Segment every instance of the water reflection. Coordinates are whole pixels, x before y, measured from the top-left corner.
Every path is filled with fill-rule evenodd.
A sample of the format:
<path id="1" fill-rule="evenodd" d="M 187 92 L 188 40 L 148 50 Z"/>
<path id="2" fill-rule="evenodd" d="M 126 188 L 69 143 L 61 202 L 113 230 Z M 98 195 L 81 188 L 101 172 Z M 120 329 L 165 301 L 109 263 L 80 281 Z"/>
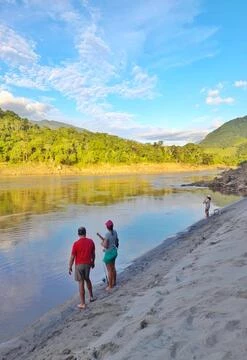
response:
<path id="1" fill-rule="evenodd" d="M 17 217 L 26 216 L 30 214 L 41 214 L 57 210 L 70 204 L 98 205 L 109 205 L 120 201 L 127 197 L 132 197 L 144 195 L 164 195 L 172 192 L 170 188 L 155 189 L 147 179 L 135 176 L 131 177 L 113 177 L 65 178 L 56 178 L 51 180 L 50 178 L 35 178 L 31 181 L 23 183 L 23 178 L 19 181 L 11 179 L 10 185 L 0 181 L 0 197 L 1 205 L 0 212 L 1 228 L 11 226 L 11 221 L 15 222 Z"/>
<path id="2" fill-rule="evenodd" d="M 1 204 L 0 211 L 0 229 L 2 230 L 0 236 L 0 248 L 6 248 L 17 243 L 17 237 L 8 237 L 8 229 L 12 231 L 21 231 L 22 227 L 30 222 L 32 217 L 36 215 L 66 211 L 66 208 L 70 205 L 77 205 L 82 204 L 88 206 L 105 206 L 120 202 L 126 198 L 131 198 L 144 195 L 153 196 L 163 196 L 176 191 L 170 188 L 154 188 L 151 183 L 147 179 L 137 176 L 133 176 L 123 177 L 89 177 L 79 178 L 75 177 L 61 178 L 52 178 L 48 177 L 24 179 L 10 179 L 9 183 L 0 181 L 0 200 Z M 18 235 L 18 241 L 23 239 Z"/>
<path id="3" fill-rule="evenodd" d="M 0 224 L 0 295 L 1 313 L 0 342 L 14 335 L 26 325 L 52 307 L 65 301 L 77 291 L 76 283 L 67 275 L 68 259 L 73 241 L 77 238 L 77 226 L 86 225 L 88 236 L 94 239 L 96 244 L 96 266 L 92 274 L 93 282 L 99 281 L 103 277 L 102 252 L 95 232 L 105 233 L 104 222 L 109 218 L 113 219 L 120 238 L 120 253 L 117 263 L 118 269 L 122 268 L 136 257 L 158 244 L 167 237 L 180 231 L 204 216 L 202 201 L 209 189 L 180 187 L 182 183 L 191 182 L 191 177 L 197 180 L 202 176 L 211 176 L 207 174 L 188 174 L 118 176 L 112 177 L 65 177 L 57 178 L 47 177 L 0 180 L 1 219 Z M 224 206 L 238 199 L 238 197 L 212 193 L 213 208 Z"/>

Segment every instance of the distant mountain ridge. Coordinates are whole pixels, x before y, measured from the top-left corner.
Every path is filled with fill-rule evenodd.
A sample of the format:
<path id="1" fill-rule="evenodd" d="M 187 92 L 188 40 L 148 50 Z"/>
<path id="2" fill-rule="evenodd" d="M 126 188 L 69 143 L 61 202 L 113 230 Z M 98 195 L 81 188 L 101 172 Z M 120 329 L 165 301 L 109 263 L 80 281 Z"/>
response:
<path id="1" fill-rule="evenodd" d="M 199 144 L 205 148 L 226 148 L 240 145 L 247 142 L 247 116 L 242 117 L 234 119 L 227 122 L 212 132 L 207 135 Z"/>
<path id="2" fill-rule="evenodd" d="M 52 130 L 56 130 L 60 128 L 72 128 L 78 131 L 79 132 L 85 132 L 90 133 L 90 131 L 83 128 L 77 127 L 73 125 L 70 124 L 57 121 L 44 119 L 39 121 L 29 120 L 32 123 L 37 125 L 41 127 L 46 127 Z"/>
<path id="3" fill-rule="evenodd" d="M 242 117 L 238 118 L 228 121 L 221 126 L 207 135 L 199 144 L 205 148 L 225 148 L 234 146 L 238 146 L 242 144 L 247 142 L 247 116 Z M 53 130 L 56 130 L 60 128 L 71 128 L 79 132 L 92 133 L 91 131 L 70 124 L 57 121 L 44 119 L 45 120 L 38 121 L 30 120 L 31 123 L 39 125 L 41 127 L 46 127 Z"/>

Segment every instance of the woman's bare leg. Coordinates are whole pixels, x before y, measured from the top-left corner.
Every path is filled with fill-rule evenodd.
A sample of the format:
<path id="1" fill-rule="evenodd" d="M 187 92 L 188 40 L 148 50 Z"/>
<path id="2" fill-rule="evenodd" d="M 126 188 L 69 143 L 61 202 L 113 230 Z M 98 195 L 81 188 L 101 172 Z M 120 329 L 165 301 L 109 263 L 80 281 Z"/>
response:
<path id="1" fill-rule="evenodd" d="M 106 264 L 107 269 L 108 273 L 108 288 L 111 289 L 113 287 L 114 279 L 113 267 L 111 266 L 114 264 L 110 263 L 108 264 Z"/>
<path id="2" fill-rule="evenodd" d="M 115 261 L 114 260 L 113 267 L 113 286 L 116 286 L 116 282 L 117 274 L 115 265 Z"/>

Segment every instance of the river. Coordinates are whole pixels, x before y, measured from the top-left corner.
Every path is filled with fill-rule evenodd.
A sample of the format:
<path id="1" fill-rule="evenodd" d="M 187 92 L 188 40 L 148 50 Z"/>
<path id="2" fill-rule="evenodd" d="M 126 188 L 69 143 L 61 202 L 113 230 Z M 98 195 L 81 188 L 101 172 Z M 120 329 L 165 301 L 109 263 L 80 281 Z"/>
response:
<path id="1" fill-rule="evenodd" d="M 104 270 L 102 262 L 102 252 L 95 232 L 105 233 L 105 220 L 112 219 L 120 239 L 119 256 L 117 260 L 117 267 L 120 271 L 137 257 L 160 243 L 168 237 L 187 228 L 191 224 L 204 217 L 203 200 L 208 192 L 212 197 L 212 209 L 222 207 L 236 201 L 239 197 L 213 193 L 204 188 L 181 187 L 181 184 L 211 178 L 215 173 L 211 172 L 170 173 L 155 175 L 90 176 L 58 177 L 34 177 L 0 178 L 0 308 L 0 343 L 16 335 L 27 325 L 55 306 L 64 302 L 77 292 L 77 285 L 68 274 L 68 261 L 72 244 L 77 238 L 77 230 L 79 226 L 86 226 L 88 236 L 96 241 L 96 266 L 91 275 L 94 283 L 101 281 L 104 276 Z"/>

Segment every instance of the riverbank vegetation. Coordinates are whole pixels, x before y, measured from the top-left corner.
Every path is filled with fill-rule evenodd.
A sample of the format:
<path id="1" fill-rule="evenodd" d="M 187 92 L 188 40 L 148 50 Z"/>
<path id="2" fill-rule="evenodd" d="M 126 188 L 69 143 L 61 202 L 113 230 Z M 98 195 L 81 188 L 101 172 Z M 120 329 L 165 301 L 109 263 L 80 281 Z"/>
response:
<path id="1" fill-rule="evenodd" d="M 11 173 L 60 173 L 80 173 L 84 171 L 94 173 L 96 169 L 102 169 L 101 173 L 109 167 L 119 173 L 119 167 L 130 168 L 130 172 L 139 166 L 158 167 L 163 169 L 164 166 L 168 168 L 188 166 L 213 166 L 217 164 L 228 165 L 237 165 L 239 156 L 235 152 L 224 149 L 208 148 L 201 145 L 190 143 L 183 146 L 165 146 L 162 141 L 151 144 L 144 144 L 104 133 L 95 133 L 82 129 L 65 126 L 54 129 L 47 126 L 42 126 L 20 117 L 12 111 L 4 111 L 0 109 L 0 170 L 2 174 Z M 247 153 L 240 158 L 247 157 Z"/>

